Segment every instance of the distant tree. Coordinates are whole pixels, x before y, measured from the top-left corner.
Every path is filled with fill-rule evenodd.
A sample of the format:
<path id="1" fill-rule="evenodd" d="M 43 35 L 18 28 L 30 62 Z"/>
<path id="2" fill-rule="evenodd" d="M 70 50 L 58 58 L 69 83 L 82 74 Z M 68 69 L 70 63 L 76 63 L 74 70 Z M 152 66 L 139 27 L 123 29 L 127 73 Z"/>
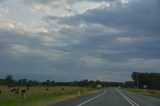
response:
<path id="1" fill-rule="evenodd" d="M 7 75 L 5 79 L 6 82 L 9 88 L 10 87 L 15 86 L 15 82 L 12 75 Z"/>
<path id="2" fill-rule="evenodd" d="M 19 86 L 27 86 L 28 80 L 29 79 L 19 79 L 21 80 L 17 80 L 19 81 L 17 82 Z"/>
<path id="3" fill-rule="evenodd" d="M 7 75 L 5 79 L 8 83 L 9 82 L 13 81 L 13 76 L 11 75 Z"/>
<path id="4" fill-rule="evenodd" d="M 78 84 L 80 86 L 89 86 L 89 81 L 86 79 L 79 81 Z"/>
<path id="5" fill-rule="evenodd" d="M 50 84 L 50 80 L 46 80 L 46 84 L 49 88 Z"/>
<path id="6" fill-rule="evenodd" d="M 91 80 L 90 79 L 89 84 L 90 86 L 94 88 L 97 86 L 95 81 Z"/>
<path id="7" fill-rule="evenodd" d="M 31 80 L 29 80 L 26 85 L 28 87 L 34 86 L 33 81 Z"/>
<path id="8" fill-rule="evenodd" d="M 5 81 L 6 82 L 4 79 L 0 79 L 0 85 L 5 85 Z"/>
<path id="9" fill-rule="evenodd" d="M 55 85 L 55 81 L 51 81 L 50 84 L 53 88 Z"/>
<path id="10" fill-rule="evenodd" d="M 100 84 L 101 82 L 102 81 L 96 80 L 96 84 Z"/>
<path id="11" fill-rule="evenodd" d="M 125 83 L 125 87 L 128 87 L 133 88 L 134 86 L 134 82 L 132 81 L 126 81 Z"/>

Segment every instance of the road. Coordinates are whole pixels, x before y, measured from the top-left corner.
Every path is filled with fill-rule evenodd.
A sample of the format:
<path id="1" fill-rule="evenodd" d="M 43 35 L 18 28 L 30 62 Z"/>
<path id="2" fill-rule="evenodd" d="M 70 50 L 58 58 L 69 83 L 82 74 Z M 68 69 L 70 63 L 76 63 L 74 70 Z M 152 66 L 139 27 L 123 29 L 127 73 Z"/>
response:
<path id="1" fill-rule="evenodd" d="M 66 101 L 53 105 L 49 105 L 52 106 L 160 106 L 160 100 L 152 98 L 153 97 L 150 97 L 138 94 L 129 92 L 127 90 L 123 90 L 118 88 L 109 88 L 105 90 L 97 93 L 86 96 L 80 97 L 76 99 Z"/>

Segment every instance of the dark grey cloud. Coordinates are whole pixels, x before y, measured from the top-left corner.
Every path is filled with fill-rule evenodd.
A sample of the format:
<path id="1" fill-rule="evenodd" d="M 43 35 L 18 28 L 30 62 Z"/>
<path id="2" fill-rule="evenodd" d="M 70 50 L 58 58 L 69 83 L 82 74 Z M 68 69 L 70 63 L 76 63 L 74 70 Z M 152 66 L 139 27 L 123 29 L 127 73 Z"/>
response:
<path id="1" fill-rule="evenodd" d="M 30 33 L 17 30 L 0 30 L 0 72 L 3 73 L 3 76 L 10 73 L 14 75 L 19 78 L 28 77 L 28 78 L 44 80 L 42 79 L 52 79 L 59 80 L 63 81 L 78 80 L 86 78 L 91 79 L 98 79 L 112 81 L 121 81 L 130 80 L 130 74 L 134 71 L 138 71 L 159 72 L 160 58 L 160 36 L 159 38 L 160 30 L 159 31 L 160 25 L 159 18 L 160 20 L 159 7 L 159 1 L 147 0 L 136 0 L 124 5 L 117 3 L 114 7 L 98 8 L 92 9 L 80 14 L 75 14 L 71 16 L 58 17 L 56 16 L 48 16 L 42 17 L 48 26 L 49 31 L 45 33 Z M 47 5 L 52 0 L 34 0 L 24 1 L 30 3 L 39 3 Z M 51 38 L 54 42 L 43 41 L 46 36 Z M 59 29 L 58 31 L 54 31 L 55 25 L 55 21 L 58 25 Z M 112 3 L 117 1 L 113 0 L 100 0 Z M 69 3 L 76 2 L 72 0 L 69 1 Z M 98 2 L 99 0 L 94 0 L 94 2 Z"/>
<path id="2" fill-rule="evenodd" d="M 86 42 L 82 41 L 83 45 L 87 45 L 87 48 L 86 46 L 82 48 L 84 50 L 85 47 L 88 51 L 88 48 L 97 49 L 97 48 L 113 50 L 113 51 L 118 50 L 122 51 L 122 50 L 126 51 L 126 50 L 130 51 L 134 51 L 133 53 L 127 52 L 130 57 L 134 56 L 130 54 L 133 54 L 138 57 L 154 58 L 158 58 L 159 56 L 159 49 L 158 51 L 159 45 L 159 40 L 160 40 L 159 36 L 160 30 L 159 32 L 160 25 L 159 21 L 158 21 L 160 17 L 158 6 L 156 1 L 146 0 L 144 6 L 144 2 L 143 0 L 141 1 L 135 2 L 124 7 L 123 6 L 119 6 L 116 8 L 106 8 L 91 10 L 88 11 L 83 14 L 78 15 L 65 18 L 60 18 L 60 23 L 65 23 L 71 25 L 76 25 L 82 23 L 94 23 L 99 24 L 117 29 L 118 30 L 124 30 L 124 31 L 117 34 L 103 33 L 103 31 L 102 30 L 100 34 L 96 29 L 91 31 L 87 30 L 88 31 L 90 35 L 94 35 L 94 36 L 87 38 Z M 119 44 L 115 41 L 113 40 L 117 38 L 118 37 L 129 37 L 134 38 L 141 39 L 140 37 L 145 40 L 140 40 L 137 42 L 130 44 Z M 146 52 L 144 53 L 146 54 L 141 54 L 142 51 Z M 53 18 L 51 17 L 47 17 L 51 19 Z M 87 37 L 88 33 L 86 33 Z M 110 47 L 107 45 L 111 45 Z M 118 54 L 121 55 L 123 54 Z"/>
<path id="3" fill-rule="evenodd" d="M 138 2 L 133 2 L 132 4 L 128 4 L 126 7 L 120 6 L 115 7 L 111 8 L 100 8 L 93 10 L 89 10 L 83 14 L 78 15 L 70 17 L 67 18 L 69 19 L 65 19 L 61 22 L 66 22 L 70 24 L 83 22 L 87 22 L 96 23 L 109 26 L 115 27 L 122 28 L 127 30 L 130 29 L 134 31 L 144 30 L 150 30 L 157 31 L 159 27 L 160 23 L 156 21 L 160 19 L 159 9 L 156 1 L 153 1 L 149 0 L 145 1 L 145 6 L 143 0 Z"/>

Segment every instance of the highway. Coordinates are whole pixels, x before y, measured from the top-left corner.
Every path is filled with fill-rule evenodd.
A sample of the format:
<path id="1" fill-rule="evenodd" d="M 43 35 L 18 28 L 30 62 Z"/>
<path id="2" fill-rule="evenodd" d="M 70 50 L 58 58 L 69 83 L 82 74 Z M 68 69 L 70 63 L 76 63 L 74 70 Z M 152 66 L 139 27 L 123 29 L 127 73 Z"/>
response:
<path id="1" fill-rule="evenodd" d="M 160 106 L 160 100 L 150 97 L 134 93 L 128 92 L 127 90 L 123 90 L 118 88 L 109 88 L 105 90 L 97 93 L 85 96 L 80 97 L 75 99 L 62 102 L 54 105 L 49 105 L 52 106 Z"/>

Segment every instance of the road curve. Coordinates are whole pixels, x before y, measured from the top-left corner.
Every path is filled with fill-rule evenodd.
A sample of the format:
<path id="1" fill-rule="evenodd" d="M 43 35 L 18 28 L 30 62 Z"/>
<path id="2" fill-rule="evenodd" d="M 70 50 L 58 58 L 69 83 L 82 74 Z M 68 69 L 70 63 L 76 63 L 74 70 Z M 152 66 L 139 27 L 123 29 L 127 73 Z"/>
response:
<path id="1" fill-rule="evenodd" d="M 160 100 L 156 99 L 146 96 L 134 93 L 128 92 L 127 90 L 123 90 L 118 88 L 109 88 L 105 90 L 97 93 L 81 97 L 80 97 L 76 99 L 66 101 L 53 105 L 49 105 L 52 106 L 160 106 Z"/>

